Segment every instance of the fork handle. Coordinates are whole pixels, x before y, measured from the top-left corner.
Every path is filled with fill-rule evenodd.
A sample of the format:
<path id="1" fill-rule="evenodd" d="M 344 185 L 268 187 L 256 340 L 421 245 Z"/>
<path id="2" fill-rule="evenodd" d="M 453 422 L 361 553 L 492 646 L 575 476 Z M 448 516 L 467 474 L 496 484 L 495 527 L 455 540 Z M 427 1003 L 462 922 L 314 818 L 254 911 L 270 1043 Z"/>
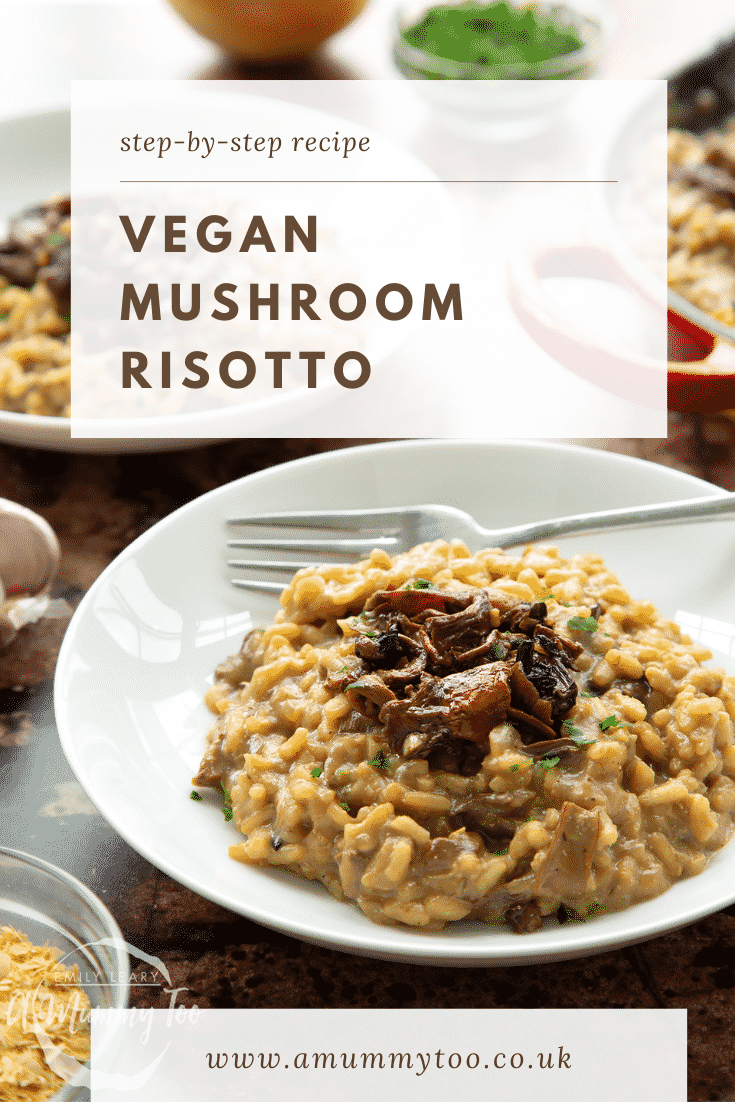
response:
<path id="1" fill-rule="evenodd" d="M 484 533 L 500 547 L 508 547 L 548 537 L 554 537 L 577 533 L 597 533 L 612 529 L 624 531 L 642 527 L 660 526 L 676 523 L 688 523 L 707 518 L 726 519 L 735 515 L 735 492 L 710 497 L 693 499 L 651 506 L 647 505 L 575 515 L 508 528 L 499 533 L 489 531 Z"/>

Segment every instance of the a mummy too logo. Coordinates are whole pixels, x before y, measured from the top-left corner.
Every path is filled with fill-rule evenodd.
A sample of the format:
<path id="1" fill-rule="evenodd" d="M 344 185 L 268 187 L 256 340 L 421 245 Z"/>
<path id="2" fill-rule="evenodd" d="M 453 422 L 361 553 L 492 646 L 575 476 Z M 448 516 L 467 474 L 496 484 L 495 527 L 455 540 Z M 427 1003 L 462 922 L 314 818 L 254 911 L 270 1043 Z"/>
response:
<path id="1" fill-rule="evenodd" d="M 90 1036 L 95 1069 L 94 1086 L 124 1092 L 135 1092 L 151 1079 L 165 1055 L 168 1045 L 158 1042 L 135 1072 L 105 1071 L 106 1057 L 113 1056 L 127 1032 L 144 1053 L 150 1040 L 154 1012 L 152 1008 L 118 1007 L 110 1008 L 103 1005 L 99 992 L 129 986 L 133 989 L 141 987 L 160 988 L 158 1002 L 166 1008 L 166 1025 L 171 1029 L 186 1022 L 196 1023 L 205 1012 L 196 1006 L 184 1006 L 178 1001 L 187 988 L 175 986 L 164 962 L 119 939 L 105 938 L 81 946 L 73 953 L 60 957 L 53 970 L 53 984 L 48 984 L 43 978 L 35 984 L 11 986 L 4 1000 L 4 1020 L 0 1020 L 0 1036 L 7 1040 L 5 1055 L 12 1066 L 14 1045 L 35 1048 L 34 1058 L 67 1084 L 89 1087 L 93 1084 L 90 1064 L 82 1058 L 90 1049 Z M 131 973 L 125 968 L 118 974 L 102 976 L 98 970 L 80 961 L 93 961 L 103 949 L 111 949 L 119 959 L 127 954 L 136 961 Z M 161 990 L 167 1001 L 159 999 Z"/>

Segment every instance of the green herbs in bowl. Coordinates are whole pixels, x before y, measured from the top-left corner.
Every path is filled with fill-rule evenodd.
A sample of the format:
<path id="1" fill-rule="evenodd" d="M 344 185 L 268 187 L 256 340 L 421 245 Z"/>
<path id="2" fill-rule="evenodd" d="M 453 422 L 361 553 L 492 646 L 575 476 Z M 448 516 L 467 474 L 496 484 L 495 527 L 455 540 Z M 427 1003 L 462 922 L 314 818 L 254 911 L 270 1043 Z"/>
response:
<path id="1" fill-rule="evenodd" d="M 591 74 L 601 51 L 601 27 L 599 19 L 573 10 L 563 5 L 530 4 L 521 6 L 502 0 L 487 4 L 473 0 L 464 0 L 460 3 L 445 3 L 426 9 L 417 16 L 405 12 L 399 19 L 399 33 L 395 48 L 395 60 L 404 75 L 416 79 L 441 79 L 508 80 L 585 78 Z"/>

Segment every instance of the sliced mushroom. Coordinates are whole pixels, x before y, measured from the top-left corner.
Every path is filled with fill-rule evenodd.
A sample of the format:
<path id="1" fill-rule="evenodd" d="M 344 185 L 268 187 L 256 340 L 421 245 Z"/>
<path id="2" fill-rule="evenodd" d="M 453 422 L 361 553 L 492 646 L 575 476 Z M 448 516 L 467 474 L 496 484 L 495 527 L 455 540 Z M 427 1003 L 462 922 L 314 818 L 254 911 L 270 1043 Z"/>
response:
<path id="1" fill-rule="evenodd" d="M 536 886 L 538 894 L 573 900 L 583 897 L 587 893 L 593 861 L 598 847 L 601 828 L 600 814 L 597 809 L 587 810 L 573 803 L 564 802 L 561 815 L 544 860 L 537 871 Z"/>

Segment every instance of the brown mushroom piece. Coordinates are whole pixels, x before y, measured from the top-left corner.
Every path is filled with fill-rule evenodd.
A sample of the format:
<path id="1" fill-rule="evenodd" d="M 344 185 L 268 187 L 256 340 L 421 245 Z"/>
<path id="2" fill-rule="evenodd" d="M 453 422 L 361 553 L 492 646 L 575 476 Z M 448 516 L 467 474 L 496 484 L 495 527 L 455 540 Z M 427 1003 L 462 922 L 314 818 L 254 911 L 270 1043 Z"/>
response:
<path id="1" fill-rule="evenodd" d="M 396 696 L 380 677 L 376 674 L 360 675 L 359 680 L 352 682 L 344 687 L 344 691 L 351 706 L 360 713 L 373 720 L 377 719 L 384 705 L 389 704 L 396 701 Z"/>
<path id="2" fill-rule="evenodd" d="M 504 717 L 510 701 L 510 666 L 506 663 L 496 663 L 438 678 L 425 675 L 417 691 L 408 700 L 393 700 L 381 708 L 379 719 L 385 726 L 391 745 L 396 750 L 411 733 L 420 735 L 429 730 L 440 728 L 474 741 L 484 741 L 491 728 Z"/>
<path id="3" fill-rule="evenodd" d="M 513 932 L 520 934 L 534 932 L 540 929 L 542 925 L 542 914 L 537 902 L 532 901 L 520 902 L 507 908 L 503 916 L 504 920 L 510 927 Z"/>
<path id="4" fill-rule="evenodd" d="M 262 633 L 256 629 L 252 629 L 244 638 L 239 652 L 227 658 L 216 668 L 215 675 L 216 680 L 224 681 L 234 688 L 251 679 L 255 668 L 255 653 L 262 638 Z"/>
<path id="5" fill-rule="evenodd" d="M 537 872 L 535 886 L 536 894 L 571 900 L 581 899 L 587 893 L 592 866 L 599 842 L 601 827 L 600 815 L 597 809 L 587 810 L 573 803 L 564 802 L 561 815 L 544 860 Z"/>
<path id="6" fill-rule="evenodd" d="M 473 796 L 459 804 L 453 809 L 450 818 L 451 825 L 464 826 L 469 831 L 478 833 L 488 847 L 492 848 L 511 839 L 525 817 L 525 811 L 521 811 L 534 796 L 529 791 L 518 807 L 519 815 L 515 817 L 505 801 L 494 794 L 485 794 Z"/>

